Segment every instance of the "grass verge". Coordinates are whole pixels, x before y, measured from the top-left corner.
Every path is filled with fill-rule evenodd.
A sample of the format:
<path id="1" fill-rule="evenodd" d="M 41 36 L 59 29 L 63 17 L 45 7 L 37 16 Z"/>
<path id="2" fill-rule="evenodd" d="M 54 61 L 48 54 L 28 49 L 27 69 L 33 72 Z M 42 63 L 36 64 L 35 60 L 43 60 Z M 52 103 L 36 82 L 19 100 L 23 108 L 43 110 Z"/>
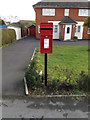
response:
<path id="1" fill-rule="evenodd" d="M 90 80 L 88 74 L 88 46 L 55 46 L 53 49 L 53 54 L 48 54 L 48 87 L 44 86 L 45 81 L 44 76 L 44 54 L 40 54 L 40 50 L 39 47 L 36 51 L 36 53 L 34 59 L 31 63 L 30 67 L 28 67 L 28 68 L 25 75 L 27 82 L 30 94 L 39 95 L 71 95 L 76 94 L 81 95 L 88 94 L 90 90 L 89 85 L 90 87 Z M 42 69 L 42 76 L 39 75 L 39 74 Z"/>

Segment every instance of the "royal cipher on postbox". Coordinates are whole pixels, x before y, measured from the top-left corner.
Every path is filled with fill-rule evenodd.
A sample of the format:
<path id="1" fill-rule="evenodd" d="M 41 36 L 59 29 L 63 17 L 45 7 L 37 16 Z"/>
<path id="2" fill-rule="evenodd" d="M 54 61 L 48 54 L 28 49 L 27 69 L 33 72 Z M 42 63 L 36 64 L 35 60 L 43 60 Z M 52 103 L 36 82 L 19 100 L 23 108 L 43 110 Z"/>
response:
<path id="1" fill-rule="evenodd" d="M 40 26 L 40 53 L 52 53 L 53 45 L 53 23 L 41 23 Z"/>

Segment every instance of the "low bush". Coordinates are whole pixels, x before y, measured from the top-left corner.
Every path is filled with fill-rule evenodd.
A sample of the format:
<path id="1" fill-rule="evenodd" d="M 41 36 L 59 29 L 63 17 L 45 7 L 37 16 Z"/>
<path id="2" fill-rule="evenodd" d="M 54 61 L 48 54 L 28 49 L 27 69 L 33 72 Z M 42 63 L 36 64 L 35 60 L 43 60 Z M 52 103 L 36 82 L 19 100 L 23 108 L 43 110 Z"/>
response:
<path id="1" fill-rule="evenodd" d="M 30 89 L 35 90 L 36 88 L 40 88 L 41 86 L 41 82 L 40 75 L 37 73 L 36 68 L 36 62 L 37 61 L 33 60 L 30 65 L 30 67 L 28 67 L 28 68 L 25 75 L 27 82 L 29 90 Z"/>
<path id="2" fill-rule="evenodd" d="M 79 89 L 86 91 L 89 91 L 90 93 L 90 80 L 89 75 L 86 74 L 85 71 L 81 71 L 79 78 L 78 82 L 79 80 L 78 86 L 79 84 Z"/>
<path id="3" fill-rule="evenodd" d="M 75 36 L 74 35 L 73 40 L 77 40 L 78 38 L 79 37 Z"/>
<path id="4" fill-rule="evenodd" d="M 2 29 L 2 45 L 9 44 L 13 43 L 16 39 L 16 35 L 15 30 L 11 29 Z"/>
<path id="5" fill-rule="evenodd" d="M 40 91 L 42 88 L 42 92 L 44 92 L 45 91 L 47 95 L 47 93 L 51 94 L 54 93 L 52 94 L 57 94 L 57 92 L 61 94 L 60 92 L 63 90 L 63 91 L 67 91 L 67 92 L 71 91 L 75 91 L 74 92 L 78 90 L 79 91 L 85 91 L 90 92 L 90 79 L 88 78 L 88 74 L 85 73 L 85 71 L 82 71 L 79 73 L 73 69 L 71 70 L 66 69 L 62 69 L 59 67 L 55 67 L 56 71 L 53 75 L 53 71 L 49 70 L 51 71 L 48 70 L 49 74 L 47 75 L 48 77 L 48 84 L 46 89 L 44 85 L 45 81 L 44 73 L 42 77 L 44 79 L 42 80 L 41 78 L 38 71 L 37 72 L 38 62 L 36 60 L 36 59 L 32 61 L 30 67 L 28 67 L 28 68 L 25 75 L 26 77 L 27 82 L 28 86 L 28 87 L 32 92 L 32 90 L 34 91 L 35 89 L 36 94 L 39 94 L 39 91 L 38 93 L 36 92 L 38 89 L 38 87 Z M 44 87 L 45 89 L 45 90 L 43 89 Z"/>
<path id="6" fill-rule="evenodd" d="M 88 75 L 88 74 L 84 72 L 86 71 L 81 71 L 80 73 L 76 73 L 78 72 L 73 69 L 71 70 L 66 69 L 62 69 L 58 68 L 58 71 L 57 69 L 56 74 L 53 74 L 53 71 L 48 74 L 48 83 L 49 89 L 50 87 L 53 91 L 57 90 L 55 91 L 60 90 L 67 90 L 65 91 L 74 90 L 78 90 L 82 91 L 80 90 L 86 91 L 90 91 L 90 87 L 89 89 L 90 83 L 90 78 L 89 80 Z"/>

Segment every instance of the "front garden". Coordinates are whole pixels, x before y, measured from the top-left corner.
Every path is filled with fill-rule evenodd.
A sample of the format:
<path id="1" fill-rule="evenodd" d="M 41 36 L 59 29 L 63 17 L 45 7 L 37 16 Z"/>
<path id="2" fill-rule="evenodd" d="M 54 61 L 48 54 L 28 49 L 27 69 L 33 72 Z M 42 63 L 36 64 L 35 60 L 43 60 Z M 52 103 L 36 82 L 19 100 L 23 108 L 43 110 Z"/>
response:
<path id="1" fill-rule="evenodd" d="M 34 57 L 34 60 L 29 64 L 31 64 L 28 68 L 25 75 L 26 77 L 27 82 L 30 94 L 39 95 L 55 95 L 68 94 L 72 95 L 73 94 L 88 94 L 90 90 L 89 85 L 90 87 L 90 80 L 88 74 L 88 46 L 55 46 L 53 49 L 53 54 L 48 54 L 48 73 L 47 78 L 48 76 L 48 85 L 46 86 L 45 87 L 44 69 L 44 54 L 40 54 L 40 49 L 38 48 L 36 49 L 36 53 Z M 40 76 L 39 74 L 42 70 L 42 75 Z"/>

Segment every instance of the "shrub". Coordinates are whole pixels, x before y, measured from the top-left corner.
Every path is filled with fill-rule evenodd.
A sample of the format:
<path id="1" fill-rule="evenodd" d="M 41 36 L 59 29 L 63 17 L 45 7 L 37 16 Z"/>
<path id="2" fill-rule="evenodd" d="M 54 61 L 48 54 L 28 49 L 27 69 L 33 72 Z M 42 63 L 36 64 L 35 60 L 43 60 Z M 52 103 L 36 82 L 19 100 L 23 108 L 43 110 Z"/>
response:
<path id="1" fill-rule="evenodd" d="M 37 61 L 33 60 L 30 65 L 30 67 L 28 67 L 28 68 L 25 75 L 27 82 L 29 90 L 30 89 L 35 90 L 36 88 L 40 88 L 41 86 L 41 79 L 39 73 L 37 73 L 36 68 L 35 64 L 36 66 L 36 62 Z"/>
<path id="2" fill-rule="evenodd" d="M 2 29 L 2 45 L 13 43 L 16 39 L 16 35 L 15 30 L 11 29 Z"/>
<path id="3" fill-rule="evenodd" d="M 65 69 L 59 69 L 58 71 L 57 69 L 57 74 L 53 74 L 53 72 L 52 70 L 48 76 L 48 86 L 49 90 L 55 91 L 56 89 L 56 91 L 65 90 L 67 91 L 72 90 L 77 90 L 77 89 L 79 90 L 88 91 L 89 93 L 90 89 L 90 80 L 88 76 L 88 74 L 83 71 L 79 72 L 81 73 L 76 73 L 78 72 L 73 69 L 71 70 Z"/>
<path id="4" fill-rule="evenodd" d="M 6 25 L 4 20 L 0 20 L 0 25 Z"/>
<path id="5" fill-rule="evenodd" d="M 83 71 L 81 71 L 79 78 L 78 82 L 79 80 L 78 86 L 79 84 L 79 89 L 86 91 L 89 91 L 90 93 L 90 79 L 88 75 Z"/>
<path id="6" fill-rule="evenodd" d="M 56 72 L 58 72 L 56 75 L 51 73 L 52 77 L 51 75 L 48 80 L 48 85 L 52 87 L 51 89 L 55 89 L 60 90 L 64 89 L 67 90 L 73 89 L 77 89 L 77 83 L 78 85 L 77 81 L 78 75 L 77 76 L 76 71 L 72 70 L 64 69 L 60 69 Z"/>
<path id="7" fill-rule="evenodd" d="M 74 35 L 73 40 L 77 40 L 78 38 L 79 37 L 75 36 Z"/>

